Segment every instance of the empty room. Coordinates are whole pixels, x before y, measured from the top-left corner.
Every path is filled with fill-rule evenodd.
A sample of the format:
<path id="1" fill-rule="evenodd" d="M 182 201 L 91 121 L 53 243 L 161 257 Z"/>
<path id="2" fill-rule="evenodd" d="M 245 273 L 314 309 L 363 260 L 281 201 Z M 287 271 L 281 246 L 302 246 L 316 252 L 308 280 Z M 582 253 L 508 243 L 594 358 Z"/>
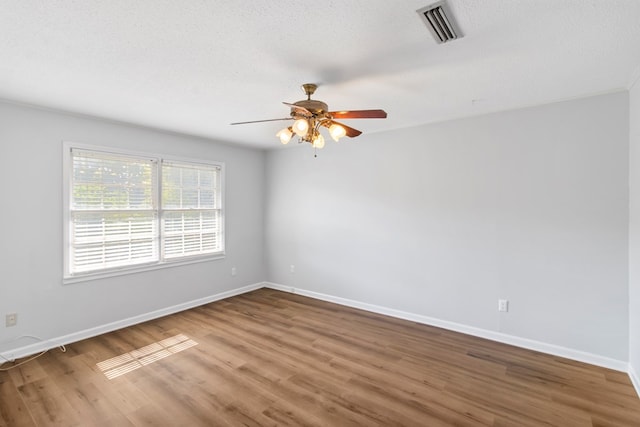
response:
<path id="1" fill-rule="evenodd" d="M 88 1 L 2 0 L 0 29 L 0 426 L 640 426 L 640 1 L 624 0 L 269 1 Z"/>

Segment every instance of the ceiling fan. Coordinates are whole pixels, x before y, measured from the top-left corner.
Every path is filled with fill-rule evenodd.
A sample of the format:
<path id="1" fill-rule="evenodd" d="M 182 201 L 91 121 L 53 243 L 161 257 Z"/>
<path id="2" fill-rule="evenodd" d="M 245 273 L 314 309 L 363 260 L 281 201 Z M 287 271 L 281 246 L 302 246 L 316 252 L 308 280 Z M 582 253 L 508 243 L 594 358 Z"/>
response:
<path id="1" fill-rule="evenodd" d="M 345 136 L 352 138 L 359 136 L 362 132 L 336 121 L 336 119 L 386 118 L 387 114 L 384 110 L 378 109 L 372 110 L 328 111 L 328 105 L 324 102 L 317 100 L 312 100 L 311 96 L 317 88 L 316 84 L 309 83 L 301 85 L 307 99 L 292 103 L 282 102 L 291 108 L 290 117 L 231 123 L 233 125 L 286 120 L 294 120 L 293 124 L 281 130 L 276 134 L 285 145 L 293 138 L 294 134 L 299 137 L 299 142 L 310 142 L 314 148 L 321 149 L 325 146 L 324 138 L 320 132 L 320 127 L 328 127 L 330 136 L 336 141 Z"/>

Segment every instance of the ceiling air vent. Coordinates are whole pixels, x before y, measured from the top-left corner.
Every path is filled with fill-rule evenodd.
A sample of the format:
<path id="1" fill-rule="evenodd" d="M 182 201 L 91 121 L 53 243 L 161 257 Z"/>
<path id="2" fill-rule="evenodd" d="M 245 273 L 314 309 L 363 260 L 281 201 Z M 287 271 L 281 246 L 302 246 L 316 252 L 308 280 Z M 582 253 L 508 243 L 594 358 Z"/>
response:
<path id="1" fill-rule="evenodd" d="M 438 2 L 420 9 L 417 12 L 431 33 L 438 44 L 444 43 L 462 37 L 460 33 L 455 27 L 453 20 L 445 13 L 446 6 L 445 1 L 440 1 Z"/>

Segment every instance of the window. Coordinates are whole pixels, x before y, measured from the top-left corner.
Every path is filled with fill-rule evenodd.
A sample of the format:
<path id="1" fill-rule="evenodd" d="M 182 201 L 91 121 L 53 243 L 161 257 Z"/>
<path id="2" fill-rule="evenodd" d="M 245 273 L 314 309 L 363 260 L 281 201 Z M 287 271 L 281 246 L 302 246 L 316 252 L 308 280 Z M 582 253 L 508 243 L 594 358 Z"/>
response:
<path id="1" fill-rule="evenodd" d="M 221 211 L 218 200 L 219 176 L 219 168 L 215 167 L 174 162 L 162 162 L 162 205 L 163 259 L 173 259 L 188 256 L 217 252 L 221 246 L 220 234 Z"/>
<path id="2" fill-rule="evenodd" d="M 135 268 L 158 266 L 172 262 L 209 259 L 224 255 L 222 196 L 222 165 L 218 163 L 203 163 L 89 149 L 65 144 L 67 189 L 66 194 L 68 210 L 66 214 L 65 277 L 70 278 L 109 273 L 116 273 Z"/>

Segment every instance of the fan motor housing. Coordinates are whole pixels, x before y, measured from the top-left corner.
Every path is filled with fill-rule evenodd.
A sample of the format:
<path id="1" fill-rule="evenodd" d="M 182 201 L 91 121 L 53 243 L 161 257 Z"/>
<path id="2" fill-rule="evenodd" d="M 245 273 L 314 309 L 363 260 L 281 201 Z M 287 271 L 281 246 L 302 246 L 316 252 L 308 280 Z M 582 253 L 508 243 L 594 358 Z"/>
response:
<path id="1" fill-rule="evenodd" d="M 316 100 L 300 100 L 293 104 L 306 109 L 310 112 L 315 116 L 321 116 L 325 114 L 328 110 L 328 105 L 322 101 Z M 291 113 L 297 115 L 295 108 L 292 108 Z"/>

